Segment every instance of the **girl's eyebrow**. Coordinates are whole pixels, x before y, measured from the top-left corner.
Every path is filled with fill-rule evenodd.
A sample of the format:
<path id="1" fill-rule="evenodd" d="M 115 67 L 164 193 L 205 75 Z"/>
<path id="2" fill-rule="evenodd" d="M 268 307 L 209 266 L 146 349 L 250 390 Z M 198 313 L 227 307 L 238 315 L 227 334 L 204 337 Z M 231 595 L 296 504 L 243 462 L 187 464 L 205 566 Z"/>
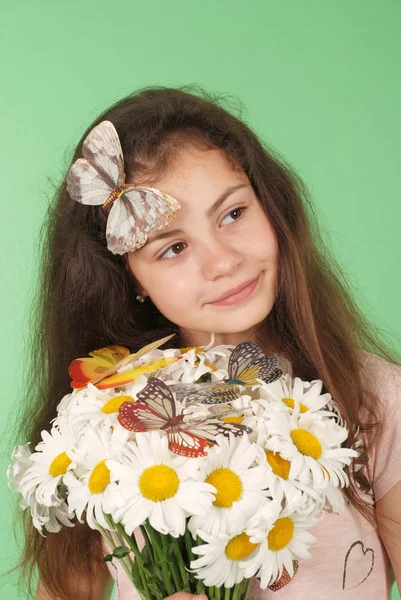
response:
<path id="1" fill-rule="evenodd" d="M 239 189 L 250 186 L 248 185 L 250 184 L 242 183 L 232 186 L 231 186 L 224 191 L 218 198 L 215 202 L 206 212 L 206 216 L 209 217 L 217 210 L 226 199 L 227 197 Z"/>
<path id="2" fill-rule="evenodd" d="M 239 189 L 250 186 L 248 185 L 250 184 L 243 183 L 228 187 L 218 198 L 214 203 L 206 212 L 206 217 L 211 217 L 214 213 L 223 203 L 227 198 L 230 195 Z M 148 245 L 158 240 L 166 238 L 177 235 L 181 235 L 185 232 L 181 229 L 175 229 L 156 234 L 152 239 L 148 240 L 147 245 Z"/>

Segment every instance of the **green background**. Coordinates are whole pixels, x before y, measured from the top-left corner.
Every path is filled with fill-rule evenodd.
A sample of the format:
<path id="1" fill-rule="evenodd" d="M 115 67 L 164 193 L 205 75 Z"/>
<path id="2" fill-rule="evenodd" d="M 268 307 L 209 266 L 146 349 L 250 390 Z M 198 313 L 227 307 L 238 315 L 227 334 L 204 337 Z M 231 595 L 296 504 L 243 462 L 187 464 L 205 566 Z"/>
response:
<path id="1" fill-rule="evenodd" d="M 321 221 L 364 309 L 388 335 L 399 350 L 401 337 L 400 302 L 401 141 L 401 3 L 397 0 L 339 0 L 330 3 L 319 0 L 254 1 L 120 1 L 16 2 L 0 9 L 0 53 L 2 65 L 1 120 L 1 187 L 2 193 L 1 234 L 1 353 L 2 375 L 1 398 L 1 474 L 6 470 L 12 445 L 12 408 L 24 398 L 24 346 L 27 328 L 27 305 L 35 279 L 35 252 L 38 230 L 54 184 L 59 183 L 78 138 L 100 111 L 126 94 L 141 86 L 197 83 L 214 92 L 227 93 L 241 99 L 246 108 L 244 117 L 262 137 L 280 151 L 295 167 L 307 183 L 319 212 Z M 5 570 L 12 565 L 17 553 L 11 526 L 12 497 L 2 476 L 0 488 L 1 567 Z M 0 599 L 22 600 L 12 578 L 0 580 Z"/>

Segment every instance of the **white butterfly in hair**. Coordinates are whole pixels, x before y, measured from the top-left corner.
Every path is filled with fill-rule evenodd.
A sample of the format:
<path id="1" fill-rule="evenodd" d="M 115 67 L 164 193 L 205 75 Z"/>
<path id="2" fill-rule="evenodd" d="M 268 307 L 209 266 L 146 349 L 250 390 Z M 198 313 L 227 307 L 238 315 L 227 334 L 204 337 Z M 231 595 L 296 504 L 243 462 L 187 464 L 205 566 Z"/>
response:
<path id="1" fill-rule="evenodd" d="M 106 236 L 108 249 L 114 254 L 121 254 L 138 249 L 146 243 L 149 232 L 165 228 L 176 215 L 180 208 L 178 201 L 170 195 L 155 188 L 125 183 L 124 161 L 120 141 L 114 125 L 106 120 L 93 128 L 85 139 L 82 146 L 82 157 L 75 161 L 71 167 L 67 177 L 67 190 L 71 198 L 82 204 L 91 205 L 101 205 L 105 209 L 112 205 L 107 219 Z"/>
<path id="2" fill-rule="evenodd" d="M 282 376 L 282 370 L 277 367 L 277 356 L 264 354 L 259 345 L 254 342 L 247 341 L 239 344 L 234 348 L 230 356 L 228 366 L 228 378 L 220 381 L 188 384 L 179 383 L 171 385 L 178 401 L 188 404 L 194 403 L 207 405 L 226 404 L 233 401 L 242 395 L 247 393 L 247 389 L 257 384 L 262 380 L 266 383 L 272 383 Z"/>

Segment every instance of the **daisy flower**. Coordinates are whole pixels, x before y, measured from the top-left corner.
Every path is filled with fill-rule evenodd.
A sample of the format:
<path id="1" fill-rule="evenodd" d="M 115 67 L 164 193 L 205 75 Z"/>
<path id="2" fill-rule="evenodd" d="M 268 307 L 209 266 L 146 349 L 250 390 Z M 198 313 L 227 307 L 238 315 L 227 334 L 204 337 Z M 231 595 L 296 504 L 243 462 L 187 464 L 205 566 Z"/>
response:
<path id="1" fill-rule="evenodd" d="M 301 414 L 309 411 L 313 412 L 318 411 L 325 416 L 332 416 L 331 411 L 322 412 L 322 408 L 327 405 L 331 398 L 330 393 L 321 394 L 323 384 L 321 380 L 315 380 L 312 382 L 303 382 L 299 377 L 292 378 L 288 373 L 274 382 L 266 385 L 262 385 L 261 398 L 266 397 L 284 405 L 289 409 L 292 410 L 298 406 Z"/>
<path id="2" fill-rule="evenodd" d="M 30 443 L 26 443 L 28 444 L 16 446 L 13 451 L 12 456 L 12 461 L 9 465 L 6 472 L 7 475 L 9 488 L 13 491 L 22 494 L 21 485 L 21 480 L 28 468 L 32 466 L 32 464 L 30 460 L 31 452 L 29 448 Z"/>
<path id="3" fill-rule="evenodd" d="M 298 479 L 302 484 L 312 485 L 314 489 L 327 487 L 329 480 L 332 485 L 342 487 L 347 484 L 348 479 L 343 467 L 350 464 L 352 458 L 358 455 L 355 450 L 341 447 L 348 435 L 347 430 L 336 423 L 335 419 L 321 417 L 318 411 L 300 414 L 298 410 L 294 410 L 291 415 L 275 415 L 269 422 L 269 430 L 270 436 L 266 442 L 266 448 L 280 454 L 283 458 L 291 463 L 289 474 L 291 480 Z"/>
<path id="4" fill-rule="evenodd" d="M 190 568 L 196 571 L 196 578 L 202 580 L 206 586 L 213 586 L 230 588 L 244 580 L 244 565 L 251 561 L 257 553 L 259 544 L 252 543 L 249 536 L 244 530 L 240 530 L 235 534 L 228 534 L 219 532 L 213 535 L 199 531 L 199 536 L 207 543 L 194 547 L 191 551 L 201 557 L 191 561 Z"/>
<path id="5" fill-rule="evenodd" d="M 110 482 L 110 471 L 106 463 L 108 459 L 113 458 L 120 453 L 130 434 L 117 424 L 114 428 L 104 425 L 100 430 L 95 430 L 88 425 L 74 450 L 74 461 L 77 466 L 73 471 L 68 471 L 64 477 L 63 482 L 68 488 L 68 496 L 67 500 L 70 510 L 74 511 L 79 521 L 83 522 L 82 517 L 84 510 L 86 513 L 85 520 L 92 529 L 98 529 L 97 524 L 108 530 L 109 526 L 103 514 L 109 512 L 105 502 L 105 492 Z"/>
<path id="6" fill-rule="evenodd" d="M 256 510 L 269 494 L 268 490 L 272 477 L 265 465 L 261 464 L 253 467 L 258 451 L 257 446 L 250 443 L 247 435 L 243 434 L 240 438 L 218 436 L 216 445 L 211 448 L 204 460 L 205 481 L 216 488 L 215 500 L 205 516 L 192 516 L 187 526 L 195 538 L 199 529 L 208 534 L 215 534 L 219 532 L 229 533 L 236 527 L 241 526 Z"/>
<path id="7" fill-rule="evenodd" d="M 277 449 L 276 440 L 272 438 L 272 431 L 270 427 L 270 422 L 267 417 L 247 417 L 243 422 L 255 430 L 250 437 L 252 437 L 257 429 L 258 462 L 265 464 L 272 475 L 272 478 L 269 486 L 270 496 L 280 502 L 285 499 L 289 503 L 298 503 L 302 497 L 304 502 L 322 502 L 321 491 L 314 490 L 310 484 L 299 481 L 296 477 L 292 476 L 291 461 L 284 457 Z M 290 416 L 280 408 L 278 412 L 281 413 L 281 419 L 286 423 Z M 270 413 L 270 419 L 272 419 L 272 413 Z"/>
<path id="8" fill-rule="evenodd" d="M 135 402 L 136 394 L 147 385 L 147 377 L 142 374 L 138 379 L 131 383 L 117 388 L 112 388 L 104 390 L 100 390 L 90 382 L 87 387 L 70 399 L 67 415 L 70 420 L 75 424 L 84 423 L 90 423 L 92 427 L 102 426 L 105 424 L 112 426 L 116 424 L 119 408 L 125 402 Z"/>
<path id="9" fill-rule="evenodd" d="M 274 498 L 277 502 L 285 501 L 289 506 L 294 505 L 298 506 L 301 503 L 310 503 L 315 504 L 322 501 L 321 494 L 313 489 L 310 485 L 303 484 L 296 479 L 290 479 L 291 462 L 284 458 L 277 452 L 261 447 L 259 450 L 260 462 L 266 464 L 268 469 L 271 470 L 272 476 L 269 487 L 270 497 Z"/>
<path id="10" fill-rule="evenodd" d="M 72 459 L 72 449 L 75 443 L 74 434 L 63 419 L 56 419 L 50 432 L 45 430 L 41 432 L 42 441 L 38 443 L 35 449 L 37 451 L 30 455 L 31 466 L 25 472 L 20 483 L 22 493 L 25 495 L 33 488 L 35 488 L 36 499 L 38 503 L 48 507 L 53 506 L 59 506 L 61 501 L 65 498 L 64 492 L 59 489 L 60 484 L 64 476 L 68 470 L 76 466 Z"/>
<path id="11" fill-rule="evenodd" d="M 193 348 L 181 348 L 182 356 L 180 360 L 165 367 L 159 371 L 159 376 L 166 381 L 180 381 L 183 383 L 191 383 L 195 382 L 201 377 L 206 374 L 210 374 L 211 381 L 217 381 L 227 378 L 228 374 L 227 369 L 231 348 L 230 346 L 221 345 L 213 348 L 207 351 L 201 347 Z"/>
<path id="12" fill-rule="evenodd" d="M 153 376 L 158 377 L 164 381 L 180 381 L 184 383 L 193 383 L 203 375 L 210 373 L 212 381 L 222 379 L 227 377 L 227 368 L 228 362 L 233 346 L 229 345 L 220 345 L 213 347 L 214 341 L 214 334 L 212 334 L 210 343 L 206 346 L 202 347 L 194 347 L 167 349 L 163 350 L 159 348 L 155 349 L 138 359 L 138 365 L 165 358 L 181 357 L 180 360 L 171 363 L 154 372 Z"/>
<path id="13" fill-rule="evenodd" d="M 43 528 L 50 532 L 58 532 L 61 528 L 61 524 L 70 527 L 74 526 L 70 519 L 72 516 L 64 499 L 56 505 L 49 507 L 44 506 L 39 503 L 36 498 L 36 486 L 32 483 L 30 487 L 25 484 L 22 484 L 25 473 L 32 467 L 31 454 L 29 448 L 29 444 L 22 446 L 17 446 L 14 450 L 12 456 L 13 463 L 8 466 L 7 471 L 7 475 L 10 489 L 22 495 L 20 505 L 23 510 L 29 508 L 34 526 L 43 536 Z"/>
<path id="14" fill-rule="evenodd" d="M 202 481 L 200 469 L 201 460 L 178 456 L 169 452 L 167 436 L 157 431 L 136 434 L 136 443 L 128 443 L 118 460 L 107 460 L 106 465 L 110 470 L 112 482 L 107 493 L 107 499 L 114 522 L 121 522 L 130 536 L 134 529 L 149 519 L 150 525 L 159 532 L 177 537 L 184 534 L 187 517 L 194 514 L 203 515 L 214 499 L 214 487 Z"/>
<path id="15" fill-rule="evenodd" d="M 259 446 L 262 446 L 269 432 L 269 420 L 275 412 L 281 413 L 288 412 L 285 406 L 272 400 L 266 400 L 258 398 L 254 398 L 250 395 L 245 394 L 230 403 L 234 410 L 240 412 L 242 419 L 234 421 L 248 426 L 253 430 L 249 437 L 250 441 L 255 443 Z M 257 393 L 262 390 L 262 386 L 258 386 Z"/>
<path id="16" fill-rule="evenodd" d="M 188 350 L 183 354 L 181 359 L 161 370 L 160 374 L 164 374 L 164 378 L 168 377 L 167 381 L 170 380 L 175 381 L 179 381 L 183 383 L 191 383 L 195 382 L 201 377 L 206 374 L 210 374 L 211 381 L 215 381 L 223 379 L 227 377 L 227 370 L 223 367 L 224 361 L 218 366 L 211 361 L 206 353 L 194 348 Z"/>
<path id="17" fill-rule="evenodd" d="M 317 539 L 307 530 L 320 520 L 313 515 L 305 515 L 294 509 L 282 509 L 280 503 L 273 501 L 265 504 L 249 522 L 246 530 L 250 543 L 256 544 L 256 550 L 249 559 L 240 563 L 246 578 L 256 575 L 260 578 L 260 587 L 264 589 L 280 578 L 285 568 L 291 578 L 294 574 L 294 562 L 299 558 L 306 559 L 310 558 L 309 548 Z"/>
<path id="18" fill-rule="evenodd" d="M 35 528 L 43 535 L 43 528 L 44 528 L 51 533 L 56 533 L 60 531 L 63 526 L 73 527 L 74 524 L 71 520 L 74 515 L 71 512 L 65 500 L 64 500 L 57 506 L 47 507 L 34 501 L 29 505 L 31 511 L 32 521 Z"/>

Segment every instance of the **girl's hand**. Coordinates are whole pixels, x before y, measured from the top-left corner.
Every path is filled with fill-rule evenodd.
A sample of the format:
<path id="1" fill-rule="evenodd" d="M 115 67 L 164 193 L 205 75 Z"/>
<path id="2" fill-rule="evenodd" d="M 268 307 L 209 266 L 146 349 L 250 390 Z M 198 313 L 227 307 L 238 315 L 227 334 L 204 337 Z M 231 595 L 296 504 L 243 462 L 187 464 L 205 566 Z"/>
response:
<path id="1" fill-rule="evenodd" d="M 172 595 L 167 598 L 164 599 L 167 600 L 208 600 L 206 595 L 193 595 L 188 593 L 180 592 L 179 592 Z"/>

